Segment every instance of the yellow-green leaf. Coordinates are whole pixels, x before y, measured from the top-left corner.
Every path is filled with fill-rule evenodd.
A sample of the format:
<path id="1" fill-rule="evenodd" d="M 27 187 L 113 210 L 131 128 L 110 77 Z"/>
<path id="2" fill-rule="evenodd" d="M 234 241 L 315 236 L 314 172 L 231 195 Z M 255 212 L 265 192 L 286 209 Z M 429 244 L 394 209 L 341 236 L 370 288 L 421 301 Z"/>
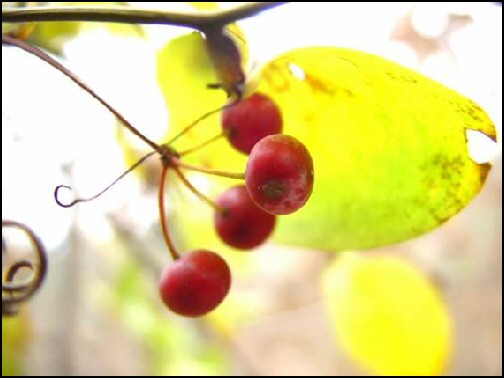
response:
<path id="1" fill-rule="evenodd" d="M 355 253 L 339 256 L 325 273 L 323 279 L 324 296 L 337 342 L 349 355 L 373 374 L 388 375 L 438 375 L 444 372 L 450 355 L 451 343 L 451 323 L 447 310 L 435 288 L 421 272 L 406 262 L 396 257 L 361 255 Z"/>
<path id="2" fill-rule="evenodd" d="M 80 32 L 101 29 L 116 36 L 144 37 L 144 31 L 142 26 L 138 24 L 128 24 L 108 23 L 64 21 L 65 22 L 47 22 L 33 23 L 34 27 L 28 38 L 29 42 L 57 54 L 62 54 L 64 45 L 67 41 L 78 36 Z M 127 3 L 121 2 L 69 2 L 64 5 L 68 6 L 98 8 L 123 6 L 128 7 Z"/>
<path id="3" fill-rule="evenodd" d="M 36 24 L 28 39 L 29 42 L 48 50 L 49 51 L 56 54 L 62 54 L 63 49 L 65 42 L 77 36 L 79 32 L 82 23 L 76 22 L 47 22 L 45 23 L 40 23 Z"/>
<path id="4" fill-rule="evenodd" d="M 334 250 L 367 248 L 393 243 L 417 236 L 438 226 L 460 211 L 479 192 L 491 165 L 474 163 L 468 152 L 467 131 L 472 130 L 488 135 L 490 141 L 495 140 L 495 128 L 486 113 L 475 103 L 442 85 L 397 64 L 377 56 L 354 50 L 328 47 L 314 47 L 294 50 L 274 59 L 262 70 L 257 90 L 268 94 L 276 100 L 283 112 L 285 133 L 294 135 L 305 143 L 314 157 L 315 185 L 313 194 L 305 208 L 294 214 L 281 219 L 276 235 L 278 241 L 305 246 Z"/>
<path id="5" fill-rule="evenodd" d="M 2 376 L 19 376 L 23 374 L 23 366 L 24 358 L 29 348 L 32 335 L 31 316 L 24 308 L 16 317 L 8 318 L 2 317 Z"/>
<path id="6" fill-rule="evenodd" d="M 170 115 L 170 134 L 174 135 L 190 124 L 204 113 L 224 104 L 226 95 L 222 91 L 207 89 L 207 84 L 216 83 L 216 77 L 205 47 L 205 41 L 199 33 L 195 32 L 171 40 L 160 52 L 158 56 L 158 70 L 157 75 Z M 197 129 L 197 136 L 210 127 L 206 125 Z M 184 139 L 192 139 L 193 133 L 189 133 Z M 204 123 L 212 123 L 213 118 Z"/>

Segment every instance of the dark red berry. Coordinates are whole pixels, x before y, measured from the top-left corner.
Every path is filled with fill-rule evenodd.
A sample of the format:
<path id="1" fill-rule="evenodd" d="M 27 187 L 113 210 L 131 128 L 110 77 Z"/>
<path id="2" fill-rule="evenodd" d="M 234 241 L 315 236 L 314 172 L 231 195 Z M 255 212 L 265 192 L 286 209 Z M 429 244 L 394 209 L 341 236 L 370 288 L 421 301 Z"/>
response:
<path id="1" fill-rule="evenodd" d="M 204 250 L 198 250 L 186 254 L 167 267 L 162 274 L 160 282 L 160 293 L 163 301 L 170 310 L 180 315 L 190 317 L 196 317 L 201 316 L 215 309 L 223 300 L 229 291 L 231 282 L 231 276 L 229 267 L 225 260 L 216 253 Z"/>
<path id="2" fill-rule="evenodd" d="M 222 124 L 223 132 L 230 142 L 233 147 L 246 154 L 249 154 L 255 144 L 267 135 L 282 133 L 283 124 L 281 114 L 276 104 L 268 97 L 260 93 L 256 93 L 251 96 L 242 100 L 234 105 L 224 109 L 222 115 Z"/>
<path id="3" fill-rule="evenodd" d="M 232 187 L 227 190 L 218 197 L 216 201 L 217 205 L 223 210 L 215 212 L 215 225 L 216 231 L 219 236 L 226 244 L 239 249 L 251 249 L 258 246 L 264 242 L 274 229 L 276 217 L 264 211 L 253 202 L 245 186 L 241 185 Z"/>
<path id="4" fill-rule="evenodd" d="M 304 205 L 312 193 L 314 180 L 313 163 L 311 155 L 305 146 L 295 138 L 291 136 L 278 134 L 265 137 L 255 145 L 251 152 L 247 163 L 245 177 L 247 189 L 254 202 L 268 213 L 279 215 L 293 213 Z"/>

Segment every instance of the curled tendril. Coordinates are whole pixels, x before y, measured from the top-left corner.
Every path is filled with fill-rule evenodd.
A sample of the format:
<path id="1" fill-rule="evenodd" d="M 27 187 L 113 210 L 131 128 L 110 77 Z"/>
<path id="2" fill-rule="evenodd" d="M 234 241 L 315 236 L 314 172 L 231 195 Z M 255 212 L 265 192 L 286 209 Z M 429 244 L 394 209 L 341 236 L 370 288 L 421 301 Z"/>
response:
<path id="1" fill-rule="evenodd" d="M 2 272 L 2 316 L 11 316 L 16 315 L 20 304 L 26 302 L 40 287 L 47 273 L 47 252 L 41 241 L 29 227 L 21 223 L 13 221 L 2 220 L 2 228 L 6 227 L 21 229 L 28 237 L 34 249 L 34 257 L 32 260 L 24 259 L 17 260 L 5 269 L 5 273 Z M 23 280 L 15 280 L 18 273 L 23 267 L 32 270 L 31 276 Z M 2 236 L 2 259 L 4 254 L 8 252 L 8 248 Z"/>
<path id="2" fill-rule="evenodd" d="M 111 188 L 119 181 L 138 166 L 144 162 L 148 158 L 154 154 L 159 152 L 157 151 L 151 151 L 141 158 L 129 168 L 118 177 L 110 184 L 105 188 L 96 194 L 91 197 L 87 198 L 79 198 L 75 199 L 68 203 L 63 203 L 59 198 L 59 193 L 62 188 L 72 191 L 72 187 L 65 185 L 59 185 L 55 187 L 54 194 L 54 198 L 57 204 L 61 207 L 66 208 L 70 208 L 78 203 L 91 201 L 97 198 L 106 192 Z M 163 146 L 159 147 L 163 149 Z"/>

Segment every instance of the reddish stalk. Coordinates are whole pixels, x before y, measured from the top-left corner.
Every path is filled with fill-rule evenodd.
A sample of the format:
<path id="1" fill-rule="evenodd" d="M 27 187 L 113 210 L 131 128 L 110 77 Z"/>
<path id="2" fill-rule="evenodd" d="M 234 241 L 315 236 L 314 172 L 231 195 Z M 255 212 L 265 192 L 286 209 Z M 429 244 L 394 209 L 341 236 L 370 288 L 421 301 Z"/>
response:
<path id="1" fill-rule="evenodd" d="M 166 143 L 164 144 L 170 145 L 172 144 L 182 136 L 188 133 L 188 132 L 202 121 L 214 114 L 227 108 L 235 105 L 237 101 L 233 101 L 233 102 L 209 111 L 205 113 L 195 120 L 190 124 L 187 126 L 177 134 Z"/>
<path id="2" fill-rule="evenodd" d="M 220 212 L 224 210 L 208 197 L 202 193 L 190 183 L 190 182 L 181 171 L 179 167 L 176 165 L 174 165 L 173 168 L 180 179 L 185 186 L 196 196 L 202 201 L 205 202 L 216 210 Z"/>
<path id="3" fill-rule="evenodd" d="M 202 143 L 194 147 L 185 150 L 178 153 L 179 157 L 182 157 L 202 149 L 207 146 L 223 137 L 224 135 L 225 134 L 221 133 L 217 135 L 216 135 Z"/>
<path id="4" fill-rule="evenodd" d="M 160 219 L 161 221 L 162 233 L 170 254 L 175 261 L 180 257 L 172 241 L 170 236 L 165 212 L 164 191 L 165 183 L 169 165 L 163 162 L 159 187 L 158 196 L 158 204 Z"/>
<path id="5" fill-rule="evenodd" d="M 230 172 L 210 169 L 196 166 L 182 162 L 179 158 L 173 158 L 174 164 L 181 168 L 193 171 L 195 171 L 212 175 L 222 177 L 234 179 L 238 179 L 245 180 L 245 174 L 243 173 Z"/>

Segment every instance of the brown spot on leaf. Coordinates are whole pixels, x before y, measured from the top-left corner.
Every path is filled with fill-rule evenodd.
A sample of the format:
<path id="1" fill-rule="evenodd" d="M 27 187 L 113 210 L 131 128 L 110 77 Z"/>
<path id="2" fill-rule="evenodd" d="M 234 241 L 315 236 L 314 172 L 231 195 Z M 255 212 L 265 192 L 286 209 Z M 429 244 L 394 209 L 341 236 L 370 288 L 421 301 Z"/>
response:
<path id="1" fill-rule="evenodd" d="M 330 83 L 312 75 L 307 74 L 305 80 L 308 85 L 314 90 L 333 96 L 337 95 L 341 95 L 343 94 L 352 98 L 354 95 L 352 91 L 346 88 L 338 88 L 330 84 Z"/>

